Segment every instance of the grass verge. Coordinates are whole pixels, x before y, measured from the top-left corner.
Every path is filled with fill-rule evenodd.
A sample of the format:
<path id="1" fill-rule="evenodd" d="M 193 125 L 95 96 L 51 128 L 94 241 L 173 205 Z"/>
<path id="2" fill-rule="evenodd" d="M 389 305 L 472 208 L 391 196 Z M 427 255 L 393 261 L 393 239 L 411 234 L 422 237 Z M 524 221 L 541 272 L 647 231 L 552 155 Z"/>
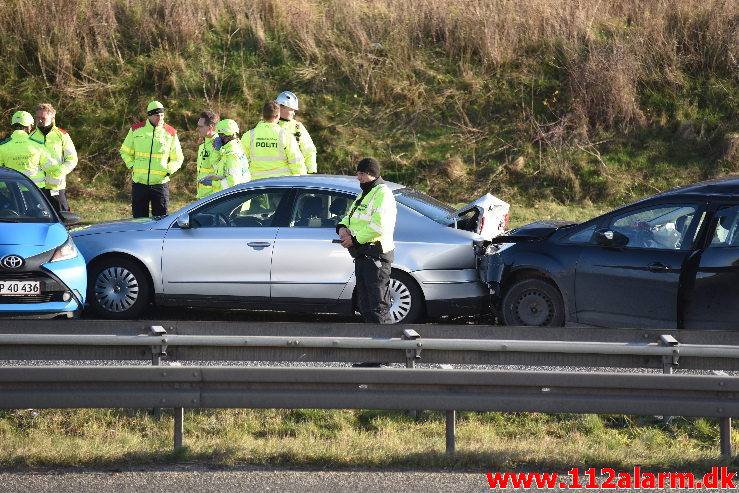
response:
<path id="1" fill-rule="evenodd" d="M 719 455 L 717 422 L 701 418 L 675 418 L 672 424 L 666 425 L 651 417 L 642 417 L 528 413 L 462 412 L 458 414 L 456 455 L 448 458 L 445 453 L 444 413 L 422 411 L 417 421 L 400 412 L 359 410 L 189 410 L 185 412 L 184 449 L 172 451 L 173 418 L 166 411 L 160 421 L 144 410 L 98 410 L 20 410 L 0 412 L 0 436 L 3 446 L 0 456 L 0 467 L 14 469 L 45 467 L 104 467 L 194 461 L 221 467 L 262 464 L 341 468 L 437 468 L 484 471 L 521 469 L 564 470 L 574 467 L 611 467 L 620 471 L 638 465 L 647 470 L 705 471 L 716 465 L 736 466 L 737 460 L 722 459 Z"/>

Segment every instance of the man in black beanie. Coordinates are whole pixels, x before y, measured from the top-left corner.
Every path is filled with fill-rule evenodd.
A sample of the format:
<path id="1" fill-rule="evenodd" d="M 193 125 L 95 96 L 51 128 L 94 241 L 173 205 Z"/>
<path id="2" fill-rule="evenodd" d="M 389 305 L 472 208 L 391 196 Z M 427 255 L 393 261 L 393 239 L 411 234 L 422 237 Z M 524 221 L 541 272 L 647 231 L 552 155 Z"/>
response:
<path id="1" fill-rule="evenodd" d="M 395 322 L 389 312 L 392 302 L 390 295 L 390 274 L 394 251 L 393 235 L 396 219 L 396 203 L 392 192 L 380 177 L 380 163 L 372 158 L 364 158 L 357 164 L 357 176 L 362 192 L 353 203 L 346 217 L 342 219 L 336 227 L 342 246 L 346 248 L 355 260 L 355 273 L 359 310 L 364 322 L 382 324 L 390 324 Z"/>

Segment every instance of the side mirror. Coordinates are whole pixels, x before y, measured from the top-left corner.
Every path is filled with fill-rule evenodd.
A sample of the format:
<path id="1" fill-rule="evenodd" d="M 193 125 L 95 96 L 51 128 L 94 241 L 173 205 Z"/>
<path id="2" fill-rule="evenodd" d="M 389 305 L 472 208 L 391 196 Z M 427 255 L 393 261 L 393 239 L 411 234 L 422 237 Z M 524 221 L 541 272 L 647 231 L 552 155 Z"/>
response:
<path id="1" fill-rule="evenodd" d="M 622 247 L 627 245 L 630 239 L 625 235 L 616 231 L 606 229 L 595 231 L 594 236 L 596 243 L 601 246 L 608 247 Z"/>
<path id="2" fill-rule="evenodd" d="M 190 217 L 188 213 L 185 213 L 177 217 L 176 223 L 179 228 L 184 229 L 189 229 L 190 227 Z"/>
<path id="3" fill-rule="evenodd" d="M 79 224 L 81 221 L 81 217 L 79 214 L 67 211 L 60 211 L 59 214 L 61 216 L 62 222 L 65 226 L 73 226 Z"/>
<path id="4" fill-rule="evenodd" d="M 619 247 L 626 246 L 629 242 L 629 237 L 622 233 L 608 229 L 600 229 L 595 232 L 595 241 L 598 245 L 608 247 Z"/>

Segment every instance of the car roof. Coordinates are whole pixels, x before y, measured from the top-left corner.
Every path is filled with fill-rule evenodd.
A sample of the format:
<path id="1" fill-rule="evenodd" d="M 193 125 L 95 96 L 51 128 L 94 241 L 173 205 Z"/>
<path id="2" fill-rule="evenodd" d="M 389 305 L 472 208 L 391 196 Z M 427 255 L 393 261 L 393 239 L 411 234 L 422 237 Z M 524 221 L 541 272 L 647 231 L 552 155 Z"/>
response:
<path id="1" fill-rule="evenodd" d="M 24 175 L 24 174 L 18 171 L 8 167 L 0 166 L 0 179 L 14 178 L 16 179 L 21 177 L 29 181 L 31 180 Z"/>
<path id="2" fill-rule="evenodd" d="M 294 187 L 304 187 L 327 188 L 342 190 L 357 194 L 360 190 L 359 183 L 356 177 L 352 175 L 337 175 L 311 174 L 309 175 L 295 175 L 261 179 L 248 182 L 236 186 L 240 187 L 267 186 Z M 406 187 L 396 183 L 385 181 L 385 183 L 392 191 Z"/>
<path id="3" fill-rule="evenodd" d="M 674 188 L 648 198 L 676 196 L 674 197 L 693 196 L 704 198 L 739 198 L 739 174 L 733 174 L 689 185 Z"/>

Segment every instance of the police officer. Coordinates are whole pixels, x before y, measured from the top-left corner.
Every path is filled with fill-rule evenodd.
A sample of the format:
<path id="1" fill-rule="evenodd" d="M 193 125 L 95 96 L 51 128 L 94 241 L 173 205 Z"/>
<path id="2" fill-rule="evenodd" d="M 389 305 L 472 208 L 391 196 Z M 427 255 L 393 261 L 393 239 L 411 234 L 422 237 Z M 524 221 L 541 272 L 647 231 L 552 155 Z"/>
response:
<path id="1" fill-rule="evenodd" d="M 394 323 L 389 311 L 392 303 L 390 295 L 390 275 L 394 252 L 393 236 L 396 219 L 396 203 L 392 192 L 380 177 L 380 163 L 371 157 L 360 160 L 357 166 L 357 177 L 362 192 L 353 203 L 346 217 L 341 220 L 336 228 L 342 246 L 348 249 L 355 262 L 355 276 L 359 310 L 364 322 L 383 324 Z"/>
<path id="2" fill-rule="evenodd" d="M 213 164 L 214 172 L 205 176 L 201 180 L 211 180 L 213 193 L 250 180 L 249 167 L 248 161 L 244 154 L 241 142 L 238 136 L 239 130 L 237 123 L 231 119 L 224 119 L 217 124 L 215 129 L 221 144 L 217 160 Z"/>
<path id="3" fill-rule="evenodd" d="M 170 176 L 180 168 L 184 159 L 176 129 L 164 123 L 164 107 L 159 101 L 151 101 L 147 107 L 147 120 L 136 124 L 131 127 L 120 149 L 120 154 L 125 164 L 132 172 L 132 217 L 149 217 L 149 204 L 151 204 L 151 216 L 161 216 L 168 214 L 169 186 Z"/>
<path id="4" fill-rule="evenodd" d="M 254 180 L 271 177 L 306 174 L 306 170 L 303 157 L 301 153 L 297 142 L 293 136 L 278 125 L 280 110 L 279 104 L 273 101 L 269 101 L 263 106 L 262 115 L 263 119 L 256 126 L 243 136 L 242 140 L 245 154 L 250 164 L 251 179 Z"/>
<path id="5" fill-rule="evenodd" d="M 210 110 L 205 110 L 200 113 L 197 125 L 197 130 L 200 136 L 205 141 L 198 147 L 197 158 L 197 189 L 196 198 L 199 199 L 207 196 L 213 193 L 212 184 L 207 180 L 202 180 L 205 176 L 214 173 L 212 163 L 217 161 L 217 155 L 218 151 L 214 148 L 214 142 L 217 138 L 217 134 L 215 130 L 216 125 L 220 118 L 218 114 Z"/>
<path id="6" fill-rule="evenodd" d="M 11 121 L 12 131 L 11 136 L 0 143 L 0 165 L 20 171 L 27 176 L 39 187 L 43 187 L 47 173 L 51 176 L 60 176 L 60 167 L 45 148 L 43 143 L 30 138 L 30 134 L 33 129 L 34 120 L 32 115 L 25 111 L 18 111 L 13 114 Z"/>
<path id="7" fill-rule="evenodd" d="M 44 193 L 57 211 L 70 211 L 66 191 L 66 177 L 76 166 L 78 162 L 77 152 L 70 136 L 65 130 L 56 126 L 55 117 L 56 111 L 51 104 L 43 103 L 37 105 L 34 110 L 35 114 L 36 128 L 30 135 L 31 139 L 42 142 L 55 161 L 59 166 L 59 176 L 55 177 L 47 173 L 45 179 Z"/>
<path id="8" fill-rule="evenodd" d="M 284 129 L 294 136 L 299 145 L 300 150 L 305 160 L 305 163 L 308 173 L 316 173 L 317 169 L 316 156 L 317 150 L 305 126 L 294 118 L 299 106 L 297 96 L 293 93 L 289 91 L 282 91 L 274 101 L 280 105 L 280 116 L 278 124 Z"/>

